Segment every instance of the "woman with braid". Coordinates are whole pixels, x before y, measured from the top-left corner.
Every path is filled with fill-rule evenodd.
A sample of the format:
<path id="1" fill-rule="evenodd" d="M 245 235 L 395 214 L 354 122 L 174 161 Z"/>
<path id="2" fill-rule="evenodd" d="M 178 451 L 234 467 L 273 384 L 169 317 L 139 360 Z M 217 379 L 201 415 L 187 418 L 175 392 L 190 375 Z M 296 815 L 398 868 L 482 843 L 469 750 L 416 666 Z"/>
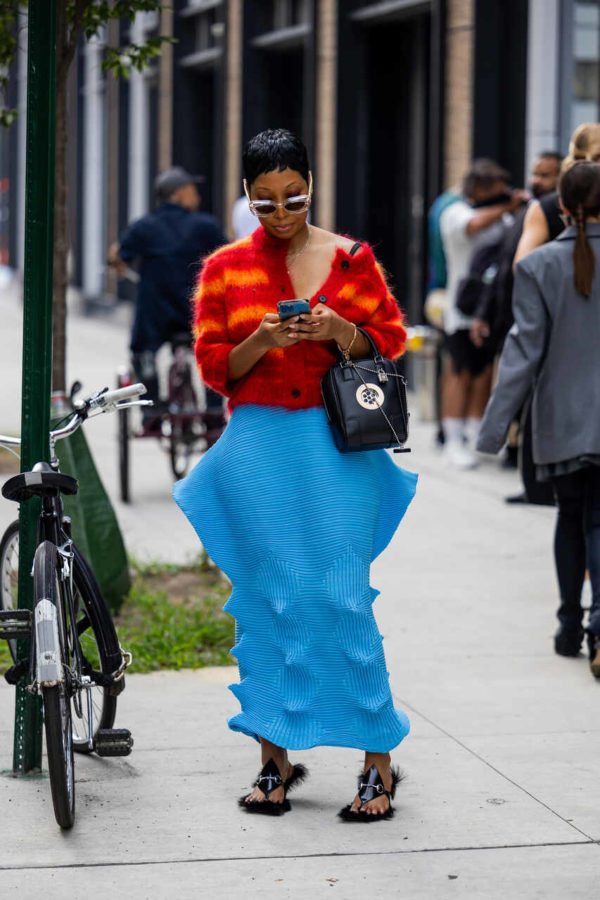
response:
<path id="1" fill-rule="evenodd" d="M 562 656 L 578 656 L 584 634 L 581 595 L 587 564 L 592 585 L 592 603 L 587 628 L 591 673 L 600 679 L 600 365 L 598 351 L 600 344 L 600 164 L 586 161 L 575 164 L 562 173 L 559 188 L 562 209 L 570 224 L 558 238 L 527 255 L 517 264 L 513 300 L 515 322 L 502 351 L 498 384 L 486 410 L 478 443 L 479 451 L 493 453 L 501 450 L 511 420 L 531 388 L 533 392 L 533 453 L 538 479 L 552 482 L 558 507 L 554 547 L 560 597 L 558 613 L 559 627 L 554 639 L 555 651 Z"/>

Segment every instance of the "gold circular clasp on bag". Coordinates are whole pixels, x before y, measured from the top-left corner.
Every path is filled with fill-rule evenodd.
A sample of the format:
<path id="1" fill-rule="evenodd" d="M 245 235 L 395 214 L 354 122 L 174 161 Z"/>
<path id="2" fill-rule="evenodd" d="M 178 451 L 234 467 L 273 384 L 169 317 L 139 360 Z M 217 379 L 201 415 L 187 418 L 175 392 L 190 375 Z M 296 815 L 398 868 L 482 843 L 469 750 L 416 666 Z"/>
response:
<path id="1" fill-rule="evenodd" d="M 375 410 L 380 408 L 384 402 L 384 393 L 378 385 L 371 383 L 366 383 L 359 386 L 356 392 L 356 397 L 357 401 L 361 407 L 367 410 Z"/>

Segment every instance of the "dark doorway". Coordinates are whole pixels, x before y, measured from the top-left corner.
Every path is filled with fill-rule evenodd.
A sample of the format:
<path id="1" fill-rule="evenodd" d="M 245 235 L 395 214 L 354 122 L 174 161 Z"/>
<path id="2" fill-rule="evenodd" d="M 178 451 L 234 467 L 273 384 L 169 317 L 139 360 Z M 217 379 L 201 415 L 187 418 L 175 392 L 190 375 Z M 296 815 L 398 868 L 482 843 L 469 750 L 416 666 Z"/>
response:
<path id="1" fill-rule="evenodd" d="M 257 133 L 268 128 L 284 127 L 300 135 L 307 146 L 311 158 L 314 147 L 315 75 L 315 32 L 312 24 L 314 17 L 312 10 L 315 0 L 305 3 L 275 3 L 264 0 L 244 0 L 244 92 L 242 132 L 244 143 Z"/>
<path id="2" fill-rule="evenodd" d="M 251 71 L 245 82 L 246 98 L 244 128 L 244 139 L 248 140 L 253 135 L 267 128 L 286 128 L 303 136 L 305 101 L 305 50 L 303 45 L 283 50 L 251 49 L 249 64 Z"/>
<path id="3" fill-rule="evenodd" d="M 425 16 L 369 29 L 366 33 L 366 73 L 365 98 L 367 103 L 365 152 L 366 160 L 363 201 L 362 206 L 365 234 L 376 245 L 378 255 L 391 276 L 397 298 L 413 322 L 419 321 L 424 290 L 425 266 L 424 258 L 427 161 L 428 21 Z"/>
<path id="4" fill-rule="evenodd" d="M 219 86 L 218 70 L 213 67 L 198 69 L 186 67 L 180 75 L 174 98 L 174 125 L 173 164 L 182 166 L 193 174 L 203 176 L 204 180 L 199 186 L 202 197 L 202 211 L 220 214 L 216 202 L 220 195 L 220 180 L 221 176 L 220 155 L 217 149 L 220 138 L 220 128 L 216 117 L 217 101 L 216 92 Z"/>
<path id="5" fill-rule="evenodd" d="M 262 72 L 265 95 L 265 105 L 263 110 L 264 120 L 262 128 L 278 127 L 286 128 L 298 134 L 302 134 L 303 124 L 303 102 L 304 56 L 303 48 L 296 48 L 283 52 L 262 53 Z"/>
<path id="6" fill-rule="evenodd" d="M 492 157 L 509 170 L 516 185 L 523 185 L 525 178 L 524 168 L 526 125 L 526 92 L 523 88 L 527 74 L 527 47 L 528 0 L 476 0 L 474 108 L 473 117 L 473 157 Z"/>
<path id="7" fill-rule="evenodd" d="M 412 323 L 421 322 L 426 275 L 426 214 L 430 195 L 438 189 L 428 183 L 432 176 L 431 154 L 439 135 L 430 136 L 430 56 L 431 22 L 429 13 L 422 13 L 367 25 L 348 18 L 340 22 L 340 44 L 337 198 L 338 229 L 369 241 L 388 273 L 396 297 Z"/>
<path id="8" fill-rule="evenodd" d="M 195 140 L 193 148 L 193 162 L 190 161 L 191 171 L 205 179 L 199 186 L 202 197 L 202 207 L 205 211 L 214 212 L 215 183 L 219 175 L 215 170 L 215 144 L 218 134 L 215 118 L 215 104 L 216 78 L 214 69 L 209 69 L 201 72 L 190 73 L 190 79 L 194 100 L 193 113 L 195 120 Z M 178 149 L 175 145 L 174 152 L 174 159 L 178 154 Z"/>

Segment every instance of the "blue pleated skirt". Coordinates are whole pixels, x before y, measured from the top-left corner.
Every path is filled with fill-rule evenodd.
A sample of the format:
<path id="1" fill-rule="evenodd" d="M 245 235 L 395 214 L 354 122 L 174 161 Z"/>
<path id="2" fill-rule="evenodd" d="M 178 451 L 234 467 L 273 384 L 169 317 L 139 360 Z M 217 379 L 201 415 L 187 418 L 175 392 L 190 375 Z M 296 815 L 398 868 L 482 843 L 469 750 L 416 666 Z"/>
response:
<path id="1" fill-rule="evenodd" d="M 229 686 L 241 703 L 241 712 L 229 719 L 229 727 L 258 739 L 262 737 L 287 749 L 304 749 L 320 745 L 351 747 L 373 752 L 387 752 L 401 742 L 409 730 L 408 717 L 393 706 L 382 642 L 371 607 L 378 592 L 369 585 L 369 566 L 388 544 L 415 493 L 417 476 L 400 468 L 385 451 L 342 454 L 335 448 L 323 408 L 290 411 L 280 407 L 242 405 L 236 408 L 224 433 L 185 479 L 175 484 L 173 496 L 197 532 L 210 557 L 230 578 L 234 590 L 224 609 L 236 619 L 236 643 L 231 652 L 239 664 L 240 683 Z"/>

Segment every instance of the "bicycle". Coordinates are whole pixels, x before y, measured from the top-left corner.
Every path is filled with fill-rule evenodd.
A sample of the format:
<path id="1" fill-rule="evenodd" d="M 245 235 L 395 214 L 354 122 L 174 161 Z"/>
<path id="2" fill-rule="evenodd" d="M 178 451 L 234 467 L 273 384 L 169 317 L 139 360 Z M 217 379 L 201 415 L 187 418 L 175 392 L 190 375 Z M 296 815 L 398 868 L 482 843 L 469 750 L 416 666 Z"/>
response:
<path id="1" fill-rule="evenodd" d="M 129 730 L 114 728 L 117 700 L 125 685 L 124 675 L 133 658 L 120 645 L 112 618 L 91 569 L 72 539 L 70 519 L 64 515 L 62 495 L 74 495 L 78 489 L 78 480 L 59 471 L 59 461 L 55 453 L 55 442 L 72 434 L 90 417 L 150 402 L 136 399 L 147 390 L 143 384 L 138 384 L 114 391 L 104 390 L 77 404 L 67 423 L 49 432 L 49 462 L 37 462 L 31 471 L 10 477 L 1 488 L 6 499 L 21 503 L 36 497 L 42 498 L 33 568 L 33 611 L 17 608 L 18 560 L 18 522 L 10 524 L 0 543 L 0 637 L 8 641 L 14 664 L 5 674 L 6 681 L 14 685 L 29 672 L 28 690 L 42 697 L 44 727 L 53 806 L 56 820 L 63 829 L 72 827 L 75 815 L 74 751 L 109 756 L 129 755 L 134 743 Z M 28 638 L 30 642 L 29 657 L 17 658 L 18 641 Z M 0 444 L 19 447 L 21 439 L 0 435 Z"/>
<path id="2" fill-rule="evenodd" d="M 186 333 L 172 335 L 171 342 L 173 358 L 168 370 L 167 383 L 167 400 L 157 406 L 156 414 L 144 422 L 141 430 L 133 430 L 128 409 L 119 413 L 118 429 L 119 477 L 120 497 L 123 502 L 130 502 L 131 494 L 130 471 L 130 439 L 157 438 L 169 456 L 170 467 L 175 480 L 183 478 L 188 471 L 192 453 L 207 450 L 219 437 L 225 424 L 222 413 L 202 411 L 193 381 L 193 354 L 190 335 Z M 121 388 L 131 383 L 131 374 L 124 368 L 118 375 L 117 386 Z"/>

